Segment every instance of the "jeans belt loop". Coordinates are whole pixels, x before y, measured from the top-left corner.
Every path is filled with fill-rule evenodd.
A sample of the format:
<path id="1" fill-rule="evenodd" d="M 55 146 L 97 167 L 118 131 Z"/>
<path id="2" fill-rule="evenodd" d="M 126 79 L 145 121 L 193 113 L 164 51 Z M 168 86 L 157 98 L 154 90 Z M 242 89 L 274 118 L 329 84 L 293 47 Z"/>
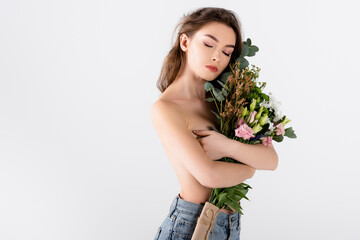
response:
<path id="1" fill-rule="evenodd" d="M 170 218 L 173 220 L 173 215 L 178 203 L 178 196 L 176 196 L 173 200 L 172 204 L 170 208 L 170 210 L 168 216 Z"/>

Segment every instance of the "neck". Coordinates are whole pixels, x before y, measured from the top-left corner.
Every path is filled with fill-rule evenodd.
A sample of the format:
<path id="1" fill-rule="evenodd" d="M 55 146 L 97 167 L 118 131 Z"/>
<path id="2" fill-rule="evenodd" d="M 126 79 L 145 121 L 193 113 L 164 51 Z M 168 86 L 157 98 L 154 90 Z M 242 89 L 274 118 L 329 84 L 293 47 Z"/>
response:
<path id="1" fill-rule="evenodd" d="M 182 73 L 178 74 L 178 75 L 172 83 L 172 85 L 174 84 L 176 88 L 181 95 L 183 99 L 198 99 L 204 101 L 205 99 L 205 91 L 204 86 L 207 81 L 203 79 L 191 72 L 189 68 L 186 68 Z"/>

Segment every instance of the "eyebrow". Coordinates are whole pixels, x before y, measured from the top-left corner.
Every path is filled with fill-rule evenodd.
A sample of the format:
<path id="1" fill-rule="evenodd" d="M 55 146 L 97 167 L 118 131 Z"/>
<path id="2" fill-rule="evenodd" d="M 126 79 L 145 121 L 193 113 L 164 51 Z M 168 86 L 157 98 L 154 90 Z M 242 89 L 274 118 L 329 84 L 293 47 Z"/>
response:
<path id="1" fill-rule="evenodd" d="M 207 36 L 211 38 L 217 42 L 219 42 L 219 40 L 217 38 L 210 34 L 205 34 L 205 36 Z M 225 45 L 226 47 L 230 47 L 235 48 L 235 46 L 233 45 Z"/>

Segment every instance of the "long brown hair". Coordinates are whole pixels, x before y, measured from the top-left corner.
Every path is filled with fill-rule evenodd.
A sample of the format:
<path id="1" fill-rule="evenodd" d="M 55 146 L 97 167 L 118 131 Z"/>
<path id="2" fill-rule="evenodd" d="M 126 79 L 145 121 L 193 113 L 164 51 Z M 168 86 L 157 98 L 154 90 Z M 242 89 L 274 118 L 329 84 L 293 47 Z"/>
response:
<path id="1" fill-rule="evenodd" d="M 176 26 L 173 35 L 178 27 L 179 29 L 176 40 L 168 54 L 165 58 L 163 64 L 157 83 L 157 87 L 162 93 L 175 79 L 182 65 L 186 61 L 186 56 L 180 47 L 180 35 L 183 33 L 190 37 L 194 34 L 206 24 L 214 21 L 226 24 L 233 29 L 236 35 L 235 49 L 232 53 L 229 64 L 224 70 L 223 72 L 229 71 L 229 65 L 237 59 L 241 55 L 242 37 L 242 32 L 241 25 L 236 15 L 233 11 L 222 8 L 210 7 L 204 7 L 196 10 L 186 15 L 184 15 Z"/>

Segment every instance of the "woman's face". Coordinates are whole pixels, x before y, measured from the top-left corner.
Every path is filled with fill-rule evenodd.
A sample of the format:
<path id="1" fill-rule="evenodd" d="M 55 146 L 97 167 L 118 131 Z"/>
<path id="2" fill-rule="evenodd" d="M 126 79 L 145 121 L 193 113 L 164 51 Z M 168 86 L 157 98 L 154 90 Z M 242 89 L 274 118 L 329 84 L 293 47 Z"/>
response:
<path id="1" fill-rule="evenodd" d="M 182 49 L 186 52 L 187 58 L 186 63 L 193 73 L 197 76 L 205 80 L 210 81 L 214 80 L 227 66 L 229 63 L 231 55 L 234 50 L 236 38 L 234 30 L 230 27 L 222 23 L 216 22 L 212 22 L 205 25 L 190 38 L 187 37 L 186 34 L 182 34 L 180 43 Z M 211 66 L 217 68 L 217 71 L 211 68 Z"/>

